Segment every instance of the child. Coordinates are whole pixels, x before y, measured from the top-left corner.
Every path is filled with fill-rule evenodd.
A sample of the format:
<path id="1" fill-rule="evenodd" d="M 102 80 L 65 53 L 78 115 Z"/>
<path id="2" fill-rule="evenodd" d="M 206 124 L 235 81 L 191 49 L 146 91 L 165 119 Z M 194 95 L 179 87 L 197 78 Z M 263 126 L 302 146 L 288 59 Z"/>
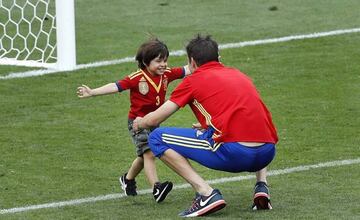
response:
<path id="1" fill-rule="evenodd" d="M 95 89 L 92 89 L 85 85 L 83 85 L 77 88 L 77 95 L 81 98 L 117 93 L 129 89 L 130 91 L 130 100 L 131 104 L 128 116 L 128 128 L 133 141 L 136 147 L 137 157 L 133 162 L 127 173 L 126 173 L 119 178 L 120 184 L 126 195 L 131 196 L 137 195 L 135 178 L 140 172 L 144 168 L 148 180 L 153 189 L 153 195 L 156 202 L 162 202 L 171 190 L 173 185 L 172 182 L 167 181 L 162 183 L 158 180 L 155 164 L 155 158 L 148 145 L 148 135 L 155 127 L 134 132 L 132 126 L 133 122 L 136 117 L 142 117 L 160 107 L 164 102 L 168 83 L 174 80 L 181 78 L 190 73 L 187 66 L 169 69 L 167 66 L 167 61 L 169 54 L 168 48 L 164 43 L 157 39 L 152 39 L 142 44 L 138 50 L 135 58 L 138 63 L 139 70 L 114 83 L 110 83 Z"/>

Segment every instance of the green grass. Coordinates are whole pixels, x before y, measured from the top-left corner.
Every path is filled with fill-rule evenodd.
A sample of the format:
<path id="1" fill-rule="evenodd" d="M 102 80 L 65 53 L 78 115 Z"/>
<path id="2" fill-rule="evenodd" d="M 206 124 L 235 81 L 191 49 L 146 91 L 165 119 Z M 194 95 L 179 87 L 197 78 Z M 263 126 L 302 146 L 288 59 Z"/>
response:
<path id="1" fill-rule="evenodd" d="M 82 198 L 121 192 L 116 179 L 126 170 L 136 155 L 127 130 L 128 93 L 79 100 L 75 94 L 77 86 L 84 83 L 94 87 L 119 79 L 136 69 L 134 62 L 37 77 L 0 80 L 0 209 Z M 272 113 L 280 138 L 275 159 L 270 166 L 271 170 L 360 157 L 360 74 L 360 35 L 355 33 L 345 35 L 223 50 L 221 54 L 223 63 L 240 69 L 251 77 Z M 147 38 L 146 32 L 152 32 L 167 42 L 171 50 L 182 49 L 187 40 L 199 31 L 210 33 L 221 43 L 234 42 L 357 27 L 360 18 L 356 14 L 360 5 L 358 1 L 183 1 L 106 1 L 102 4 L 77 0 L 78 63 L 84 63 L 115 59 L 133 55 L 141 42 Z M 254 212 L 250 210 L 253 180 L 213 185 L 222 191 L 228 204 L 225 209 L 209 218 L 226 219 L 355 219 L 359 216 L 360 208 L 357 202 L 360 194 L 358 164 L 348 166 L 327 168 L 269 177 L 274 209 L 270 212 Z M 50 209 L 44 209 L 20 213 L 0 215 L 0 219 L 122 219 L 136 218 L 147 219 L 174 219 L 178 212 L 189 206 L 194 192 L 188 188 L 173 191 L 163 204 L 155 204 L 149 195 Z M 195 120 L 190 110 L 186 107 L 169 119 L 164 125 L 188 127 Z M 169 179 L 176 184 L 184 184 L 183 180 L 157 160 L 160 179 Z M 196 168 L 206 180 L 240 175 L 210 170 L 194 164 Z M 28 70 L 23 67 L 0 66 L 0 74 L 5 75 L 9 72 Z M 170 66 L 183 65 L 186 61 L 186 57 L 169 57 Z M 143 172 L 137 179 L 139 189 L 149 189 Z M 268 6 L 278 5 L 279 11 L 269 11 Z M 148 16 L 153 11 L 162 12 L 154 16 Z M 174 89 L 177 80 L 169 89 Z M 169 3 L 160 7 L 159 3 Z"/>
<path id="2" fill-rule="evenodd" d="M 252 181 L 233 182 L 217 184 L 213 186 L 221 188 L 228 205 L 225 209 L 205 219 L 316 219 L 357 219 L 360 207 L 351 201 L 356 201 L 360 198 L 359 194 L 354 193 L 354 191 L 359 192 L 360 188 L 356 181 L 360 178 L 357 164 L 352 166 L 331 168 L 322 169 L 270 177 L 274 209 L 271 211 L 263 211 L 255 212 L 250 209 L 252 196 Z M 32 211 L 25 214 L 23 213 L 12 214 L 8 219 L 73 219 L 74 215 L 78 219 L 128 219 L 132 216 L 141 217 L 141 219 L 174 219 L 179 212 L 190 204 L 189 198 L 193 197 L 192 189 L 188 189 L 174 190 L 164 202 L 160 204 L 148 201 L 152 199 L 149 194 L 135 197 L 131 197 L 119 199 L 68 207 L 38 211 Z"/>
<path id="3" fill-rule="evenodd" d="M 178 50 L 183 48 L 187 41 L 197 33 L 209 33 L 220 43 L 228 43 L 278 37 L 300 34 L 329 31 L 339 29 L 355 28 L 359 26 L 360 19 L 358 15 L 359 1 L 355 0 L 320 0 L 316 1 L 308 0 L 297 1 L 293 0 L 284 1 L 278 0 L 254 0 L 250 1 L 238 0 L 142 0 L 135 1 L 121 0 L 102 1 L 100 5 L 97 0 L 76 0 L 76 27 L 77 63 L 82 64 L 105 60 L 112 60 L 134 55 L 139 45 L 151 35 L 155 35 L 166 42 L 171 50 Z M 0 66 L 0 75 L 24 70 L 20 67 L 15 67 Z M 273 5 L 279 8 L 275 11 L 268 10 Z"/>

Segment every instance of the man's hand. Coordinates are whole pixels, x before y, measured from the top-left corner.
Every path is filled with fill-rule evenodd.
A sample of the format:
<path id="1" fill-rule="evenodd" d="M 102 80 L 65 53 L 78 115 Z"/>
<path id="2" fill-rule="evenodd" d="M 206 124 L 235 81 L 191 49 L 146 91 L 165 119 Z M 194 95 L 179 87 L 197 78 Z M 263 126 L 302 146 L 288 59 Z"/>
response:
<path id="1" fill-rule="evenodd" d="M 84 85 L 83 85 L 77 88 L 77 94 L 79 98 L 85 98 L 90 97 L 92 96 L 91 91 L 92 91 L 88 86 Z"/>
<path id="2" fill-rule="evenodd" d="M 143 118 L 141 117 L 137 117 L 133 122 L 133 130 L 134 132 L 138 132 L 141 128 L 139 125 L 141 122 Z"/>
<path id="3" fill-rule="evenodd" d="M 179 109 L 179 106 L 175 103 L 172 102 L 168 100 L 156 110 L 153 112 L 148 113 L 148 114 L 143 117 L 137 117 L 133 122 L 133 131 L 136 132 L 142 129 L 149 129 L 149 128 L 158 126 L 161 122 L 165 121 L 168 117 Z"/>
<path id="4" fill-rule="evenodd" d="M 204 130 L 203 129 L 200 123 L 198 121 L 197 123 L 193 123 L 192 126 L 192 128 L 200 130 Z"/>

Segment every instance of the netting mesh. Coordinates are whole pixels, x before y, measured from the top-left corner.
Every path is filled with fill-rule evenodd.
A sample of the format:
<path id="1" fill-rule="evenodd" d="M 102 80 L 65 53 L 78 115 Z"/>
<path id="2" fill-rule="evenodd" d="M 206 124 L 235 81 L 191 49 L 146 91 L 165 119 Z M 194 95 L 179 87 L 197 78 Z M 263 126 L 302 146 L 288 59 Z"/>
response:
<path id="1" fill-rule="evenodd" d="M 56 36 L 55 13 L 55 0 L 0 0 L 0 60 L 10 62 L 14 60 L 19 61 L 34 61 L 40 63 L 56 63 Z"/>

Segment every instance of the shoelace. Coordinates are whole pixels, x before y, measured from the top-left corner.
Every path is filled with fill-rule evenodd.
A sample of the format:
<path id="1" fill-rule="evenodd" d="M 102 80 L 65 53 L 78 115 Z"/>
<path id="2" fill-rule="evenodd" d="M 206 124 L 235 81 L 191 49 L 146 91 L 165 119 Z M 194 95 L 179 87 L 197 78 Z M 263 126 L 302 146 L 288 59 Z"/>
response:
<path id="1" fill-rule="evenodd" d="M 198 196 L 194 198 L 191 206 L 188 211 L 189 212 L 191 212 L 198 209 L 199 207 L 199 201 L 201 198 L 200 194 L 199 196 Z"/>

